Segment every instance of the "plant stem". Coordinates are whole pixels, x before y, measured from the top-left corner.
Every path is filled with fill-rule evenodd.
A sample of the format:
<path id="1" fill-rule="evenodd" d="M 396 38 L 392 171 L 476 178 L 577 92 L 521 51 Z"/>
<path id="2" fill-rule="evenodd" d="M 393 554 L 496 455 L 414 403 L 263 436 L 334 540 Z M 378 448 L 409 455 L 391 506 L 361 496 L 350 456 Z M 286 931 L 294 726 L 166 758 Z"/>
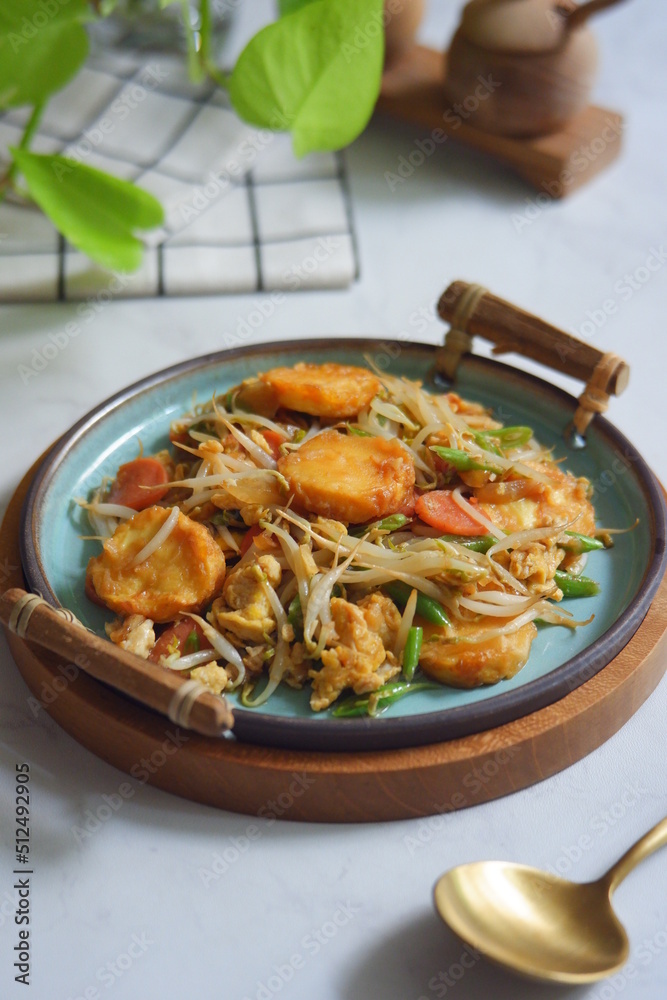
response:
<path id="1" fill-rule="evenodd" d="M 220 88 L 225 90 L 228 89 L 229 81 L 231 74 L 225 73 L 209 60 L 205 65 L 205 70 L 208 75 Z"/>
<path id="2" fill-rule="evenodd" d="M 189 0 L 180 0 L 182 12 L 183 26 L 186 40 L 189 76 L 193 82 L 199 82 L 202 77 L 202 67 L 199 59 L 195 37 L 195 30 L 192 25 L 190 13 L 191 13 L 191 5 Z"/>
<path id="3" fill-rule="evenodd" d="M 200 0 L 200 26 L 199 30 L 200 36 L 199 59 L 203 69 L 207 69 L 211 61 L 210 56 L 211 40 L 212 22 L 211 15 L 210 0 Z"/>
<path id="4" fill-rule="evenodd" d="M 45 107 L 46 101 L 42 101 L 34 106 L 31 114 L 25 128 L 19 144 L 19 149 L 23 150 L 28 148 L 41 119 Z M 6 173 L 0 180 L 0 202 L 2 202 L 11 186 L 17 171 L 17 165 L 13 160 Z"/>

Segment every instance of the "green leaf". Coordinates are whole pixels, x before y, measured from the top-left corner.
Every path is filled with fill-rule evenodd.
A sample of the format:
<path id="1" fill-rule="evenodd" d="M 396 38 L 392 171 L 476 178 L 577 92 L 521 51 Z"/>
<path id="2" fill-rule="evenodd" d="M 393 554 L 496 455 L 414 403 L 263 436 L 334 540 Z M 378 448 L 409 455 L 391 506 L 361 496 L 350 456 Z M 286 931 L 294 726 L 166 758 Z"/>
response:
<path id="1" fill-rule="evenodd" d="M 314 0 L 278 0 L 278 7 L 280 16 L 282 17 L 292 13 L 300 9 L 310 3 L 314 2 Z"/>
<path id="2" fill-rule="evenodd" d="M 249 123 L 279 131 L 292 130 L 295 154 L 303 155 L 311 151 L 339 149 L 354 140 L 366 125 L 372 113 L 380 87 L 384 50 L 384 34 L 382 26 L 382 0 L 315 0 L 260 31 L 241 53 L 230 79 L 229 90 L 231 101 L 238 114 Z"/>
<path id="3" fill-rule="evenodd" d="M 88 38 L 82 22 L 90 18 L 90 9 L 86 0 L 24 0 L 9 3 L 5 1 L 0 6 L 0 108 L 28 104 L 37 104 L 69 82 L 85 61 L 88 51 Z"/>
<path id="4" fill-rule="evenodd" d="M 61 156 L 35 154 L 21 149 L 11 149 L 15 162 L 22 173 L 31 196 L 64 236 L 76 247 L 106 268 L 123 271 L 135 270 L 141 261 L 144 246 L 133 234 L 133 230 L 154 228 L 163 222 L 163 209 L 153 196 L 125 181 Z"/>

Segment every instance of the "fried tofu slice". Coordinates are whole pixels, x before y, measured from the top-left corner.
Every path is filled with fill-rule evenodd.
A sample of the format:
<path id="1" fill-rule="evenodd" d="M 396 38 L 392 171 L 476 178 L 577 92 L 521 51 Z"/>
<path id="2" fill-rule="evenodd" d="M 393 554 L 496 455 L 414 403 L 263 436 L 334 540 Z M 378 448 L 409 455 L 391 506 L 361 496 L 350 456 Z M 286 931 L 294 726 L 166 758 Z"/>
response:
<path id="1" fill-rule="evenodd" d="M 415 480 L 414 464 L 409 454 L 398 441 L 375 437 L 363 437 L 343 435 L 332 429 L 324 432 L 307 441 L 299 448 L 279 460 L 278 469 L 287 480 L 291 491 L 299 504 L 309 512 L 347 523 L 363 523 L 396 512 L 412 493 Z"/>
<path id="2" fill-rule="evenodd" d="M 334 363 L 317 364 L 300 363 L 292 367 L 276 368 L 260 375 L 260 380 L 272 388 L 281 406 L 287 409 L 329 419 L 345 419 L 356 415 L 367 406 L 381 388 L 380 380 L 371 372 L 362 368 Z"/>
<path id="3" fill-rule="evenodd" d="M 102 553 L 89 561 L 86 576 L 86 589 L 88 596 L 121 615 L 141 615 L 155 622 L 168 622 L 185 612 L 201 610 L 221 588 L 225 577 L 225 558 L 218 545 L 204 526 L 179 513 L 175 526 L 159 547 L 141 562 L 136 563 L 136 557 L 158 532 L 171 513 L 168 508 L 153 506 L 138 513 L 118 526 L 113 536 L 105 541 Z"/>
<path id="4" fill-rule="evenodd" d="M 595 512 L 590 499 L 590 484 L 587 479 L 577 477 L 560 469 L 555 463 L 540 463 L 528 461 L 528 465 L 549 478 L 549 483 L 539 484 L 540 490 L 534 498 L 527 497 L 509 502 L 486 503 L 479 500 L 478 509 L 506 532 L 512 533 L 526 529 L 552 526 L 560 523 L 573 522 L 573 531 L 592 536 L 595 532 Z"/>
<path id="5" fill-rule="evenodd" d="M 475 623 L 457 623 L 455 637 L 448 637 L 441 628 L 424 623 L 424 639 L 419 660 L 420 665 L 425 674 L 439 682 L 456 688 L 472 688 L 496 683 L 500 680 L 513 677 L 527 662 L 532 642 L 537 634 L 536 626 L 531 621 L 514 632 L 487 639 L 483 638 L 488 629 Z"/>

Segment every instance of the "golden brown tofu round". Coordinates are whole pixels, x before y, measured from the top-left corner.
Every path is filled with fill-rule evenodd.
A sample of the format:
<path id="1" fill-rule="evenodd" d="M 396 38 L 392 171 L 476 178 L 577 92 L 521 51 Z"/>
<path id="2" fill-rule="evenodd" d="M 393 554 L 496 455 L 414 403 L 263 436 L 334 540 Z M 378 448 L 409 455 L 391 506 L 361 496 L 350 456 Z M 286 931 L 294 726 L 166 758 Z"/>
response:
<path id="1" fill-rule="evenodd" d="M 439 627 L 424 623 L 424 639 L 419 660 L 420 665 L 425 674 L 437 681 L 458 688 L 471 688 L 491 684 L 515 675 L 527 662 L 532 642 L 537 634 L 536 626 L 531 621 L 514 632 L 484 640 L 485 627 L 474 624 L 456 624 L 457 633 L 463 638 L 482 640 L 474 642 L 457 642 L 445 637 Z"/>
<path id="2" fill-rule="evenodd" d="M 398 441 L 375 437 L 363 437 L 343 435 L 334 430 L 328 430 L 305 442 L 299 449 L 278 460 L 278 469 L 287 480 L 291 491 L 300 505 L 308 511 L 322 516 L 349 523 L 361 523 L 383 517 L 398 510 L 412 491 L 415 480 L 414 465 L 410 456 Z"/>
<path id="3" fill-rule="evenodd" d="M 141 563 L 135 564 L 135 558 L 163 525 L 170 513 L 168 508 L 153 506 L 138 513 L 120 525 L 112 537 L 105 542 L 102 553 L 89 560 L 86 577 L 86 589 L 89 595 L 117 613 L 125 615 L 139 614 L 158 622 L 170 621 L 183 612 L 200 610 L 221 589 L 225 575 L 225 559 L 219 547 L 204 526 L 179 513 L 175 527 L 161 545 Z"/>
<path id="4" fill-rule="evenodd" d="M 535 495 L 505 502 L 487 503 L 481 497 L 477 509 L 505 531 L 511 533 L 532 528 L 555 525 L 559 523 L 572 522 L 572 529 L 583 534 L 593 535 L 595 531 L 595 512 L 589 497 L 589 482 L 561 469 L 553 462 L 540 463 L 528 461 L 527 464 L 549 478 L 549 484 L 535 484 Z M 511 483 L 507 483 L 507 490 L 511 497 Z"/>
<path id="5" fill-rule="evenodd" d="M 366 407 L 381 388 L 380 380 L 370 371 L 356 367 L 332 363 L 320 364 L 300 363 L 291 368 L 285 367 L 273 369 L 259 376 L 262 381 L 272 387 L 282 407 L 292 410 L 330 419 L 343 419 L 355 416 Z"/>

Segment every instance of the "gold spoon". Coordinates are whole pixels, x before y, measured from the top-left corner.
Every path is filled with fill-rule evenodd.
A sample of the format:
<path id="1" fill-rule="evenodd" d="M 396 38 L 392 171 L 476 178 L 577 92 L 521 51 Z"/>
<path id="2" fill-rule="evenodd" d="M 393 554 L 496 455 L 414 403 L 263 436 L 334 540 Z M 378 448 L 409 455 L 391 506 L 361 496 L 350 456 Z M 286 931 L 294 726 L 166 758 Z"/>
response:
<path id="1" fill-rule="evenodd" d="M 489 959 L 530 978 L 573 984 L 591 982 L 616 973 L 628 959 L 629 939 L 611 907 L 611 897 L 615 889 L 636 865 L 667 843 L 667 817 L 648 832 L 598 881 L 587 883 L 573 883 L 537 869 L 507 862 L 487 861 L 458 866 L 441 877 L 434 889 L 435 906 L 442 918 L 460 938 Z"/>

